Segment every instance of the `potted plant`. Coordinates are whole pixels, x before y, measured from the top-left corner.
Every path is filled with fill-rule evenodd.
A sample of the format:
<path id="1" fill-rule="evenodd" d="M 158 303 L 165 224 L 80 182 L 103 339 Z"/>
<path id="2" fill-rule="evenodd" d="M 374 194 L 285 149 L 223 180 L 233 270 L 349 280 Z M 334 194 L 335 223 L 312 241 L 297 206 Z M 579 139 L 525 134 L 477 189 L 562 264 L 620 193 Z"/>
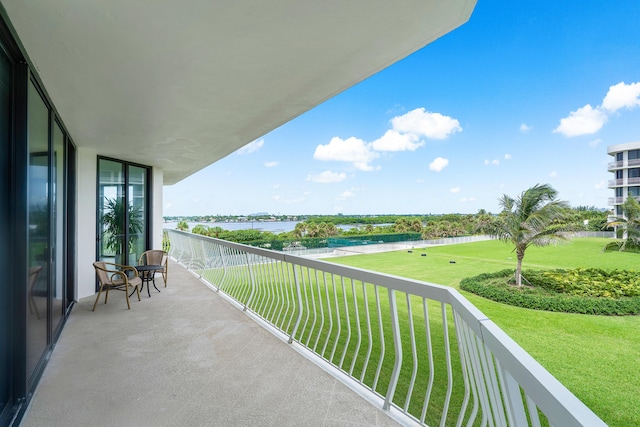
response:
<path id="1" fill-rule="evenodd" d="M 132 248 L 139 235 L 143 229 L 142 209 L 124 200 L 124 198 L 115 198 L 111 199 L 107 198 L 105 201 L 105 209 L 102 220 L 104 227 L 103 241 L 105 248 L 112 251 L 115 255 L 116 263 L 126 265 L 127 263 L 127 251 L 125 245 L 125 218 L 128 217 L 128 247 Z"/>

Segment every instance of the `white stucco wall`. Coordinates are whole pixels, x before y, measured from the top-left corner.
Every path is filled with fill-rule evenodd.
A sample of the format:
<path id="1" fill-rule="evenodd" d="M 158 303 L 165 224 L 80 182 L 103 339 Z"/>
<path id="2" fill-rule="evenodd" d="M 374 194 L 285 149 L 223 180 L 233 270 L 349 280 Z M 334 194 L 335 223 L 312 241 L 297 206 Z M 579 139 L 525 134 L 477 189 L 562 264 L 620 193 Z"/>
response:
<path id="1" fill-rule="evenodd" d="M 163 210 L 163 170 L 158 168 L 152 168 L 152 221 L 153 223 L 152 248 L 149 249 L 162 249 Z"/>
<path id="2" fill-rule="evenodd" d="M 92 264 L 96 259 L 95 249 L 96 243 L 96 214 L 97 210 L 96 199 L 97 154 L 95 150 L 79 148 L 77 152 L 77 213 L 76 217 L 77 241 L 76 261 L 77 267 L 77 290 L 76 299 L 95 294 L 95 274 Z"/>

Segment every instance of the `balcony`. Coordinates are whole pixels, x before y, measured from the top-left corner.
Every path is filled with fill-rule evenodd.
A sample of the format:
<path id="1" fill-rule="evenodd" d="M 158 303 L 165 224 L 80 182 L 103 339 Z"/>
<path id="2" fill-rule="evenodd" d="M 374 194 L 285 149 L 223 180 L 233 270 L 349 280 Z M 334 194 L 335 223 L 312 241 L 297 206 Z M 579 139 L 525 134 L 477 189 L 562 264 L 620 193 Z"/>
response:
<path id="1" fill-rule="evenodd" d="M 608 181 L 608 188 L 612 188 L 624 185 L 624 179 L 613 179 Z"/>
<path id="2" fill-rule="evenodd" d="M 141 426 L 177 425 L 355 425 L 392 426 L 398 424 L 376 407 L 297 352 L 289 344 L 271 333 L 209 288 L 183 267 L 170 263 L 168 288 L 161 287 L 162 279 L 158 278 L 160 293 L 151 288 L 151 298 L 143 291 L 140 302 L 132 296 L 131 309 L 127 311 L 123 293 L 113 291 L 106 306 L 103 298 L 92 313 L 93 297 L 83 299 L 77 303 L 47 367 L 22 426 L 47 425 L 133 425 Z"/>
<path id="3" fill-rule="evenodd" d="M 608 171 L 610 171 L 623 168 L 624 166 L 624 161 L 616 161 L 612 162 L 609 162 L 608 165 Z"/>
<path id="4" fill-rule="evenodd" d="M 120 294 L 91 313 L 93 298 L 82 300 L 75 308 L 42 379 L 24 425 L 59 424 L 94 424 L 101 421 L 111 425 L 200 425 L 214 423 L 224 425 L 430 425 L 472 425 L 489 420 L 491 425 L 577 425 L 604 426 L 603 422 L 505 334 L 454 289 L 170 230 L 171 255 L 195 275 L 172 262 L 168 286 L 126 309 Z"/>
<path id="5" fill-rule="evenodd" d="M 608 205 L 612 206 L 617 205 L 619 205 L 623 203 L 623 197 L 612 197 L 608 198 Z"/>

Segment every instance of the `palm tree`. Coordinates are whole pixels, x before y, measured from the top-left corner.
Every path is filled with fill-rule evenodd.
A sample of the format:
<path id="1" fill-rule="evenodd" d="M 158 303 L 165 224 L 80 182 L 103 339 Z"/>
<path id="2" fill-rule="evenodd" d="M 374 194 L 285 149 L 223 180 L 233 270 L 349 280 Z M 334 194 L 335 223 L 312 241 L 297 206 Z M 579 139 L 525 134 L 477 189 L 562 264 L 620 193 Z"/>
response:
<path id="1" fill-rule="evenodd" d="M 640 252 L 640 203 L 630 194 L 622 206 L 624 217 L 617 217 L 612 221 L 606 223 L 604 227 L 619 227 L 622 234 L 623 240 L 609 243 L 604 247 L 603 251 L 609 251 L 614 250 Z"/>
<path id="2" fill-rule="evenodd" d="M 559 239 L 567 239 L 565 232 L 570 231 L 571 227 L 564 220 L 565 211 L 568 207 L 567 202 L 556 200 L 557 191 L 547 184 L 538 184 L 526 190 L 516 199 L 512 198 L 505 194 L 499 200 L 499 204 L 502 208 L 502 212 L 489 228 L 489 234 L 503 241 L 513 243 L 517 258 L 517 264 L 515 276 L 517 286 L 522 286 L 522 262 L 526 250 L 530 245 L 541 246 L 546 246 Z"/>

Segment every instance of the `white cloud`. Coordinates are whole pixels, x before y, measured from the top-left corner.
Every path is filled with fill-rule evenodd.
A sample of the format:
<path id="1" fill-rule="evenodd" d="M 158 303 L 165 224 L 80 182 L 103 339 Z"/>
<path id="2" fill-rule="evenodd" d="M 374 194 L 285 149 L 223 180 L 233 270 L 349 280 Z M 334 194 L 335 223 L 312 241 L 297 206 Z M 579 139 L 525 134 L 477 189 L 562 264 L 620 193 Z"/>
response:
<path id="1" fill-rule="evenodd" d="M 451 117 L 440 114 L 427 111 L 423 108 L 417 108 L 403 115 L 394 117 L 391 121 L 392 126 L 394 130 L 405 133 L 409 133 L 433 139 L 445 139 L 452 134 L 458 132 L 462 131 L 459 121 Z"/>
<path id="2" fill-rule="evenodd" d="M 264 146 L 264 139 L 261 138 L 252 142 L 237 150 L 238 155 L 250 154 L 257 151 Z"/>
<path id="3" fill-rule="evenodd" d="M 500 164 L 500 160 L 499 159 L 495 159 L 491 161 L 491 164 L 497 166 Z"/>
<path id="4" fill-rule="evenodd" d="M 264 166 L 267 167 L 275 167 L 279 165 L 280 164 L 276 161 L 266 161 L 265 163 L 264 161 Z"/>
<path id="5" fill-rule="evenodd" d="M 432 161 L 429 165 L 429 169 L 433 171 L 438 172 L 442 171 L 448 164 L 450 160 L 440 157 L 438 157 Z"/>
<path id="6" fill-rule="evenodd" d="M 318 183 L 335 183 L 340 182 L 346 179 L 346 174 L 343 172 L 338 173 L 327 170 L 322 172 L 319 174 L 309 174 L 306 180 Z"/>
<path id="7" fill-rule="evenodd" d="M 278 189 L 280 188 L 280 184 L 278 183 L 273 185 L 272 186 L 273 189 Z"/>
<path id="8" fill-rule="evenodd" d="M 552 171 L 549 175 L 552 179 L 553 178 L 557 177 L 557 175 L 558 175 L 556 171 Z"/>
<path id="9" fill-rule="evenodd" d="M 554 131 L 554 133 L 561 133 L 568 137 L 577 136 L 596 133 L 603 127 L 610 115 L 624 108 L 631 109 L 640 106 L 640 82 L 628 84 L 621 82 L 610 87 L 603 100 L 601 105 L 594 108 L 589 104 L 570 113 L 569 116 L 560 120 L 560 124 Z M 599 142 L 594 141 L 589 145 L 593 147 L 599 143 Z"/>
<path id="10" fill-rule="evenodd" d="M 424 145 L 424 142 L 419 141 L 419 137 L 415 134 L 409 133 L 401 133 L 395 130 L 388 130 L 383 136 L 375 141 L 371 145 L 372 149 L 378 151 L 414 151 L 418 148 Z"/>
<path id="11" fill-rule="evenodd" d="M 504 155 L 504 159 L 507 160 L 511 160 L 512 157 L 510 153 L 509 155 L 508 153 Z"/>
<path id="12" fill-rule="evenodd" d="M 588 104 L 570 113 L 569 116 L 560 120 L 560 124 L 554 131 L 554 133 L 560 133 L 567 137 L 571 137 L 595 133 L 600 130 L 607 120 L 608 118 L 604 112 L 598 108 L 594 108 L 589 104 Z"/>
<path id="13" fill-rule="evenodd" d="M 417 181 L 415 182 L 420 183 L 424 183 L 425 181 L 425 179 L 419 178 L 415 180 Z"/>
<path id="14" fill-rule="evenodd" d="M 606 188 L 606 184 L 604 180 L 603 180 L 594 185 L 595 190 L 596 189 L 604 189 Z"/>
<path id="15" fill-rule="evenodd" d="M 348 191 L 345 191 L 336 197 L 336 201 L 343 201 L 349 198 L 351 198 L 355 196 L 355 193 L 351 191 L 347 190 Z"/>
<path id="16" fill-rule="evenodd" d="M 627 85 L 623 82 L 617 84 L 610 87 L 602 103 L 602 108 L 613 113 L 622 108 L 632 108 L 640 106 L 640 82 L 634 83 Z"/>
<path id="17" fill-rule="evenodd" d="M 472 196 L 473 197 L 459 199 L 461 200 L 459 201 L 463 203 L 475 201 L 478 199 L 476 197 Z"/>
<path id="18" fill-rule="evenodd" d="M 459 187 L 454 187 L 449 190 L 452 193 L 456 193 L 460 192 L 461 188 Z"/>
<path id="19" fill-rule="evenodd" d="M 522 123 L 519 128 L 519 131 L 522 133 L 526 133 L 533 129 L 533 127 L 526 125 L 528 124 Z"/>
<path id="20" fill-rule="evenodd" d="M 588 143 L 589 147 L 594 148 L 595 148 L 603 141 L 599 138 L 594 140 Z"/>
<path id="21" fill-rule="evenodd" d="M 314 159 L 324 161 L 338 161 L 351 162 L 358 169 L 365 171 L 375 170 L 369 163 L 379 157 L 379 153 L 373 152 L 369 144 L 360 139 L 353 137 L 344 140 L 338 137 L 333 137 L 328 145 L 318 145 L 314 153 Z"/>

